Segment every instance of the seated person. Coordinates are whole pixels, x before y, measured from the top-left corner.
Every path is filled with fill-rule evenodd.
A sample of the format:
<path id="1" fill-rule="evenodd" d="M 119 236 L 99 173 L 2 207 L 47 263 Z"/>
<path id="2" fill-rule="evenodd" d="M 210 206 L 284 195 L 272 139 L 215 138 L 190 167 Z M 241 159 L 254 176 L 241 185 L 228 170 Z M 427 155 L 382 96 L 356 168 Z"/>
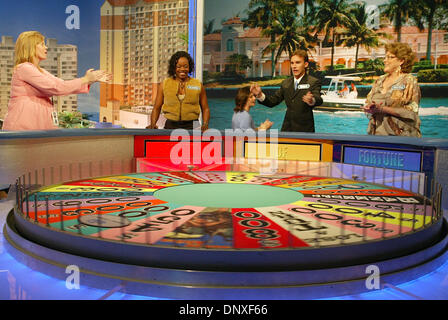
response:
<path id="1" fill-rule="evenodd" d="M 273 122 L 266 120 L 257 128 L 256 128 L 253 120 L 249 112 L 250 110 L 255 104 L 256 99 L 253 93 L 251 93 L 249 85 L 238 90 L 235 100 L 236 107 L 234 109 L 234 113 L 232 119 L 232 129 L 240 129 L 244 130 L 248 129 L 259 130 L 267 130 L 272 127 Z"/>
<path id="2" fill-rule="evenodd" d="M 349 89 L 346 83 L 344 83 L 344 88 L 339 91 L 339 95 L 343 98 L 347 97 L 349 93 L 350 90 Z"/>
<path id="3" fill-rule="evenodd" d="M 349 94 L 348 95 L 349 99 L 350 98 L 356 99 L 358 95 L 358 93 L 356 87 L 352 81 L 351 86 L 351 90 Z"/>

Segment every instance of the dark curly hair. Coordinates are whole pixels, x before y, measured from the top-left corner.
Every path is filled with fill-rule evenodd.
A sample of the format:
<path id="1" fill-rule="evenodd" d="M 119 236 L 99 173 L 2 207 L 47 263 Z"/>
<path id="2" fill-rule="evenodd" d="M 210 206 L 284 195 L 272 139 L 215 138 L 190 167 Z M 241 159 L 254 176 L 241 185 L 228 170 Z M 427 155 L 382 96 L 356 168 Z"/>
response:
<path id="1" fill-rule="evenodd" d="M 187 52 L 183 51 L 178 51 L 172 55 L 169 61 L 168 74 L 170 76 L 174 78 L 175 78 L 176 74 L 176 66 L 179 59 L 183 57 L 187 58 L 189 65 L 189 74 L 191 74 L 194 70 L 194 61 L 191 56 Z"/>

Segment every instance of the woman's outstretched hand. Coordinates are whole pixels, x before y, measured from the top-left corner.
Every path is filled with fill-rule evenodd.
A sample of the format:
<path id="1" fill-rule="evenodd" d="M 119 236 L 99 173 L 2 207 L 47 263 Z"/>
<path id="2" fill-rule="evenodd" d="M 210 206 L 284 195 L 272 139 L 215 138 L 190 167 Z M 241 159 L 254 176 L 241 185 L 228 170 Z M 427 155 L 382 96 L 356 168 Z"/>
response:
<path id="1" fill-rule="evenodd" d="M 103 70 L 98 70 L 91 69 L 87 70 L 84 77 L 83 78 L 84 82 L 91 84 L 98 81 L 103 82 L 107 82 L 107 83 L 111 82 L 112 78 L 112 75 L 107 72 Z"/>

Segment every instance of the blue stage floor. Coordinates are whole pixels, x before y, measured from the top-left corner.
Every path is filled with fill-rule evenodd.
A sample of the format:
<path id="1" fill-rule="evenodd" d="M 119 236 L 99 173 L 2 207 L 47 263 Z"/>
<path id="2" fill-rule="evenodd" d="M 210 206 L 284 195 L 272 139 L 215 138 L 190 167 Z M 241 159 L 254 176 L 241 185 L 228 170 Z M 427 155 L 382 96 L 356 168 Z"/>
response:
<path id="1" fill-rule="evenodd" d="M 13 200 L 5 200 L 0 202 L 0 300 L 125 300 L 157 300 L 161 298 L 126 294 L 125 289 L 117 292 L 118 288 L 111 288 L 108 291 L 81 285 L 79 289 L 67 289 L 63 280 L 56 279 L 42 273 L 34 271 L 29 267 L 16 261 L 5 249 L 5 239 L 3 235 L 3 229 L 7 214 L 12 208 Z M 383 289 L 370 291 L 365 293 L 345 296 L 332 297 L 328 300 L 417 300 L 421 299 L 428 300 L 448 300 L 448 260 L 442 266 L 428 274 L 412 281 L 394 287 L 386 285 Z M 236 297 L 236 299 L 244 299 L 244 297 Z M 293 296 L 289 299 L 294 300 Z"/>

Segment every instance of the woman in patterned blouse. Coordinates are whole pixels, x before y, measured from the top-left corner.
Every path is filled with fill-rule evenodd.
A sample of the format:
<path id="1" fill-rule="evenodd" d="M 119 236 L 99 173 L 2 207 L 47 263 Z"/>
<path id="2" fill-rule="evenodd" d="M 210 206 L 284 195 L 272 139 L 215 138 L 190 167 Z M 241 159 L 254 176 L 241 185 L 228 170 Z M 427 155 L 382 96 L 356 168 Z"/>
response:
<path id="1" fill-rule="evenodd" d="M 384 65 L 385 75 L 379 77 L 373 85 L 371 90 L 367 96 L 366 103 L 363 109 L 370 119 L 369 122 L 367 132 L 372 135 L 389 135 L 421 137 L 420 126 L 421 122 L 418 113 L 421 94 L 416 78 L 410 74 L 413 65 L 416 58 L 409 45 L 397 42 L 385 45 L 386 53 Z"/>

